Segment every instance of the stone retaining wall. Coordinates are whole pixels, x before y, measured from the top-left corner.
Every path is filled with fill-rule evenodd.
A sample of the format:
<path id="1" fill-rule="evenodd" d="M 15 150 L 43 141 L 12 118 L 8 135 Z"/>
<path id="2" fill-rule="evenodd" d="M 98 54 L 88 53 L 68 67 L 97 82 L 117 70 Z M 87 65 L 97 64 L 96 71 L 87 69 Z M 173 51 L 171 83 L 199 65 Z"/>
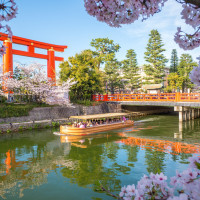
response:
<path id="1" fill-rule="evenodd" d="M 56 126 L 58 126 L 64 122 L 64 123 L 69 122 L 67 117 L 67 119 L 57 119 L 53 121 L 51 120 L 32 121 L 28 122 L 11 123 L 7 124 L 0 124 L 0 133 L 7 133 L 5 132 L 9 133 L 15 131 L 20 131 L 30 129 L 37 129 L 41 128 L 54 127 L 53 123 L 51 122 L 58 123 Z"/>
<path id="2" fill-rule="evenodd" d="M 76 105 L 73 107 L 46 107 L 34 108 L 34 109 L 30 111 L 28 116 L 17 117 L 5 118 L 0 118 L 0 133 L 23 130 L 28 129 L 51 127 L 52 125 L 53 127 L 52 122 L 57 122 L 60 124 L 64 122 L 66 122 L 65 123 L 69 121 L 69 117 L 74 115 L 95 114 L 103 113 L 116 112 L 120 112 L 121 110 L 121 106 L 116 104 L 109 104 L 103 103 L 97 106 L 84 106 Z"/>
<path id="3" fill-rule="evenodd" d="M 116 104 L 110 104 L 102 103 L 102 104 L 95 106 L 86 106 L 76 105 L 73 107 L 42 107 L 32 108 L 34 109 L 30 111 L 28 116 L 16 117 L 4 118 L 0 118 L 0 123 L 8 123 L 25 122 L 34 121 L 56 119 L 67 118 L 74 115 L 94 114 L 104 113 L 115 112 L 118 110 L 120 110 L 121 106 Z"/>
<path id="4" fill-rule="evenodd" d="M 29 112 L 29 116 L 16 117 L 6 118 L 0 118 L 0 133 L 23 130 L 28 129 L 42 128 L 51 127 L 53 126 L 53 122 L 56 122 L 60 124 L 64 123 L 69 122 L 69 117 L 73 115 L 84 115 L 106 113 L 129 111 L 129 112 L 138 111 L 143 115 L 155 114 L 162 113 L 168 113 L 172 111 L 172 108 L 168 107 L 164 108 L 158 108 L 160 107 L 155 108 L 145 107 L 147 108 L 136 106 L 122 106 L 118 104 L 112 104 L 103 103 L 97 106 L 84 106 L 76 105 L 73 107 L 51 107 L 35 108 Z M 135 114 L 135 117 L 140 116 L 140 115 Z"/>

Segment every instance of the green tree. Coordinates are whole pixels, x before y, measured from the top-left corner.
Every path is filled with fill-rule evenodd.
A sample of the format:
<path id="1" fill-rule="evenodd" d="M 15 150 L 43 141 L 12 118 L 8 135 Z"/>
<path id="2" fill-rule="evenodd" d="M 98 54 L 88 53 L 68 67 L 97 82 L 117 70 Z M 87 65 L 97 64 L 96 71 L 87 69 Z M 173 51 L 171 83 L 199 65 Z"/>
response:
<path id="1" fill-rule="evenodd" d="M 81 54 L 75 54 L 77 55 L 68 58 L 68 61 L 66 61 L 60 64 L 60 80 L 63 81 L 67 80 L 69 78 L 74 78 L 74 80 L 78 82 L 71 88 L 70 96 L 72 100 L 88 100 L 90 99 L 92 94 L 102 92 L 102 77 L 101 73 L 98 68 L 98 62 L 93 53 L 91 50 L 85 50 L 80 53 Z"/>
<path id="2" fill-rule="evenodd" d="M 96 51 L 95 51 L 94 55 L 98 58 L 98 68 L 100 68 L 100 64 L 104 63 L 108 58 L 109 60 L 109 54 L 114 54 L 119 51 L 120 47 L 119 44 L 115 44 L 114 41 L 107 38 L 95 38 L 97 39 L 92 39 L 91 43 L 90 43 L 92 47 L 94 47 Z"/>
<path id="3" fill-rule="evenodd" d="M 107 55 L 107 59 L 106 61 L 104 70 L 105 72 L 105 76 L 106 90 L 108 90 L 113 95 L 118 88 L 119 90 L 123 88 L 123 86 L 120 75 L 119 70 L 120 72 L 121 63 L 115 58 L 115 54 L 114 53 Z"/>
<path id="4" fill-rule="evenodd" d="M 178 64 L 178 58 L 176 49 L 173 49 L 171 54 L 171 58 L 170 62 L 171 60 L 170 69 L 170 73 L 176 73 L 177 72 Z"/>
<path id="5" fill-rule="evenodd" d="M 168 92 L 174 92 L 174 90 L 182 89 L 184 79 L 177 73 L 170 73 L 167 78 L 168 84 L 168 85 L 165 90 Z"/>
<path id="6" fill-rule="evenodd" d="M 139 72 L 139 68 L 137 62 L 136 54 L 134 50 L 133 49 L 129 49 L 127 52 L 126 57 L 128 59 L 123 60 L 122 63 L 123 66 L 122 66 L 124 77 L 124 78 L 128 80 L 124 83 L 128 86 L 130 86 L 132 92 L 135 88 L 136 89 L 140 88 L 141 82 Z"/>
<path id="7" fill-rule="evenodd" d="M 149 36 L 150 36 L 147 46 L 144 59 L 150 64 L 145 65 L 145 67 L 144 69 L 147 76 L 146 79 L 146 84 L 151 84 L 153 83 L 158 84 L 163 82 L 163 79 L 165 75 L 164 72 L 165 65 L 168 61 L 164 55 L 163 52 L 166 50 L 163 48 L 164 44 L 162 44 L 161 36 L 157 30 L 152 30 Z"/>
<path id="8" fill-rule="evenodd" d="M 182 76 L 183 82 L 182 87 L 179 89 L 182 89 L 182 91 L 186 91 L 187 88 L 192 88 L 193 86 L 193 85 L 189 78 L 189 74 L 193 68 L 194 66 L 198 66 L 198 64 L 197 63 L 193 61 L 192 56 L 188 54 L 182 54 L 180 60 L 180 62 L 178 66 L 178 73 L 181 78 Z"/>

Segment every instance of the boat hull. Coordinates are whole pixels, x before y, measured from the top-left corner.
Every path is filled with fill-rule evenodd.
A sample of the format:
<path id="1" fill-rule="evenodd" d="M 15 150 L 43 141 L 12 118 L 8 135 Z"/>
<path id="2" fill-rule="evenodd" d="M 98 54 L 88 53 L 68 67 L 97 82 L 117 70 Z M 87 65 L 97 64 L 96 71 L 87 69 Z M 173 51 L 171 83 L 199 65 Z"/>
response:
<path id="1" fill-rule="evenodd" d="M 89 135 L 94 133 L 103 132 L 110 130 L 131 126 L 135 123 L 133 121 L 127 120 L 126 122 L 122 122 L 118 123 L 108 124 L 96 126 L 85 128 L 75 128 L 67 126 L 60 126 L 60 132 L 61 134 L 72 135 L 81 135 L 79 136 Z"/>

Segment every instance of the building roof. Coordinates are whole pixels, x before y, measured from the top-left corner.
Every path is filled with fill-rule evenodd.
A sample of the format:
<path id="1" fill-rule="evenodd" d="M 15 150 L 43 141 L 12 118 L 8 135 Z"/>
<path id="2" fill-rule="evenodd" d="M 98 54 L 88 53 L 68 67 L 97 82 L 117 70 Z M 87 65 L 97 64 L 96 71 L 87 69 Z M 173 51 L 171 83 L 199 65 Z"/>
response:
<path id="1" fill-rule="evenodd" d="M 104 113 L 106 114 L 101 114 L 89 115 L 75 116 L 70 116 L 71 119 L 80 119 L 84 120 L 95 119 L 108 118 L 117 117 L 129 115 L 128 113 Z"/>

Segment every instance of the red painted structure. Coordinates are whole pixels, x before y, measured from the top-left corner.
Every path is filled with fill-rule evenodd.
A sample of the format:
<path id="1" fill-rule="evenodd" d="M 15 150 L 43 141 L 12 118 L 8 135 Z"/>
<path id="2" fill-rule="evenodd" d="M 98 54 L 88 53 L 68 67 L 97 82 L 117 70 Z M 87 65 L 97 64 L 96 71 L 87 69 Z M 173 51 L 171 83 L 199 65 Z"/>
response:
<path id="1" fill-rule="evenodd" d="M 37 41 L 15 36 L 12 37 L 12 41 L 9 39 L 7 34 L 1 33 L 0 34 L 0 41 L 3 41 L 5 46 L 7 47 L 6 52 L 3 57 L 3 73 L 9 72 L 13 73 L 13 55 L 18 55 L 43 59 L 47 59 L 47 76 L 53 80 L 54 81 L 56 80 L 55 71 L 55 61 L 64 61 L 64 57 L 56 57 L 55 55 L 55 51 L 62 52 L 68 47 L 66 46 L 56 45 Z M 27 46 L 27 51 L 17 50 L 12 48 L 13 43 Z M 43 54 L 35 53 L 35 48 L 46 49 L 47 51 L 47 55 Z"/>
<path id="2" fill-rule="evenodd" d="M 101 95 L 93 95 L 92 99 L 94 100 L 92 101 L 146 101 L 165 102 L 200 102 L 200 93 L 161 93 L 159 94 L 119 94 Z"/>

